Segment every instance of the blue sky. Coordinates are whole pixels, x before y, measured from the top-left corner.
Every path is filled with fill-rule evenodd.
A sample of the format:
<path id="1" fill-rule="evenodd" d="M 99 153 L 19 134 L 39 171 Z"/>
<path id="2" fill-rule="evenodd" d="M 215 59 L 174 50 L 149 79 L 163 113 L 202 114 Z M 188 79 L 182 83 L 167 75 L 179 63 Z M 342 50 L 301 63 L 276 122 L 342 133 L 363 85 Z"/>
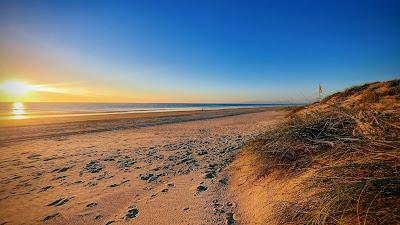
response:
<path id="1" fill-rule="evenodd" d="M 316 87 L 320 82 L 325 88 L 327 94 L 353 85 L 371 81 L 392 79 L 400 76 L 400 1 L 192 1 L 0 1 L 0 58 L 3 62 L 0 69 L 3 77 L 10 78 L 12 73 L 20 79 L 27 79 L 36 82 L 55 83 L 63 81 L 72 82 L 76 81 L 95 86 L 98 93 L 103 88 L 112 89 L 111 94 L 117 96 L 119 90 L 125 97 L 131 93 L 146 99 L 146 95 L 152 96 L 151 101 L 183 102 L 262 102 L 305 101 L 315 97 Z M 37 61 L 31 63 L 15 62 L 22 57 L 27 62 L 26 54 Z M 23 72 L 13 67 L 31 68 Z"/>

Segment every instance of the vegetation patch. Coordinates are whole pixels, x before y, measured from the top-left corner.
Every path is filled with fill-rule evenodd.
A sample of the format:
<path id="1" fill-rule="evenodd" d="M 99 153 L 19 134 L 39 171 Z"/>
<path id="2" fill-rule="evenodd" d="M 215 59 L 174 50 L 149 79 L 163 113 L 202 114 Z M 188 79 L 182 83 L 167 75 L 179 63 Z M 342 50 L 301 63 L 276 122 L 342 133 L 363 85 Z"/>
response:
<path id="1" fill-rule="evenodd" d="M 261 135 L 246 146 L 245 150 L 257 156 L 263 167 L 263 171 L 259 175 L 259 180 L 275 171 L 283 172 L 286 178 L 297 177 L 307 172 L 313 171 L 311 176 L 301 184 L 304 191 L 310 197 L 281 202 L 275 207 L 278 220 L 278 224 L 400 224 L 400 109 L 399 105 L 400 97 L 400 84 L 399 80 L 384 82 L 378 82 L 355 87 L 328 97 L 320 102 L 294 111 L 285 123 Z"/>

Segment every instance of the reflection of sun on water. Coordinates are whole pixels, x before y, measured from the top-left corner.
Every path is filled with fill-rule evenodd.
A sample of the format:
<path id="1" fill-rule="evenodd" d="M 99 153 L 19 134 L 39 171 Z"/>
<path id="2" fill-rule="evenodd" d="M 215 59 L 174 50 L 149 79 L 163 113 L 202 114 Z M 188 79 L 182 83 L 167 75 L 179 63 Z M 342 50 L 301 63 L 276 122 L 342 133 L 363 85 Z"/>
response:
<path id="1" fill-rule="evenodd" d="M 21 102 L 16 102 L 14 103 L 13 104 L 12 109 L 13 119 L 21 119 L 25 118 L 24 113 L 25 115 L 25 108 L 23 103 Z"/>

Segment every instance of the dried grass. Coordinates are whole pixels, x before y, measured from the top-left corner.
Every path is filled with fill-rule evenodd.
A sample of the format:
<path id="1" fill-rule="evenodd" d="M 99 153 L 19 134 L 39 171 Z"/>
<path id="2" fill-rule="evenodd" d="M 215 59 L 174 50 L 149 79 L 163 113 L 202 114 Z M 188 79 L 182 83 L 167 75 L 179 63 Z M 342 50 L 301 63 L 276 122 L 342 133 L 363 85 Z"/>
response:
<path id="1" fill-rule="evenodd" d="M 295 176 L 310 170 L 315 170 L 314 175 L 303 184 L 305 192 L 313 190 L 314 195 L 306 200 L 280 203 L 276 208 L 279 224 L 400 224 L 400 112 L 398 108 L 393 107 L 388 110 L 374 110 L 373 107 L 368 107 L 368 103 L 382 102 L 387 95 L 395 96 L 399 95 L 400 82 L 396 80 L 383 83 L 385 92 L 377 92 L 383 88 L 378 83 L 374 83 L 352 88 L 324 100 L 321 104 L 328 102 L 335 98 L 343 98 L 359 94 L 368 90 L 368 96 L 364 92 L 361 107 L 343 107 L 339 104 L 331 104 L 324 111 L 316 110 L 309 110 L 305 113 L 293 113 L 287 123 L 273 130 L 260 135 L 256 140 L 249 144 L 247 149 L 258 155 L 265 168 L 261 176 L 265 176 L 274 171 L 285 171 L 288 176 Z"/>

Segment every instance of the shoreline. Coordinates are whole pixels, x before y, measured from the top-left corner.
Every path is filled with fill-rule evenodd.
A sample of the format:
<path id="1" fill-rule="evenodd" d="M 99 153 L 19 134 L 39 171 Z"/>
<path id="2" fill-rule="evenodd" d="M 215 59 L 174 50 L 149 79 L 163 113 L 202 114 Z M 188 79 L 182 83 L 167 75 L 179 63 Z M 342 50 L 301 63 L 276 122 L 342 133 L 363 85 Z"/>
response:
<path id="1" fill-rule="evenodd" d="M 288 107 L 262 107 L 260 108 L 245 108 L 231 109 L 183 111 L 166 112 L 144 113 L 122 114 L 68 117 L 52 118 L 40 118 L 20 120 L 5 121 L 1 121 L 0 126 L 0 144 L 11 143 L 17 141 L 22 141 L 71 135 L 87 133 L 94 133 L 117 130 L 121 130 L 159 125 L 185 122 L 225 117 L 258 112 L 283 110 Z"/>
<path id="2" fill-rule="evenodd" d="M 220 110 L 225 109 L 261 108 L 276 107 L 282 107 L 299 106 L 303 104 L 295 103 L 247 104 L 243 103 L 237 104 L 233 104 L 223 103 L 219 104 L 197 103 L 141 103 L 143 104 L 135 103 L 130 104 L 128 103 L 85 103 L 81 104 L 75 103 L 52 103 L 18 102 L 10 103 L 0 102 L 0 121 L 33 119 L 57 117 L 93 116 L 101 115 L 124 114 L 150 113 L 163 112 L 196 111 Z"/>
<path id="3" fill-rule="evenodd" d="M 24 118 L 25 115 L 15 115 L 17 116 L 21 116 L 21 118 L 0 118 L 0 127 L 12 127 L 17 126 L 36 125 L 54 123 L 76 122 L 81 121 L 107 120 L 122 119 L 129 119 L 138 118 L 153 117 L 170 116 L 188 114 L 207 112 L 239 111 L 270 110 L 285 109 L 283 108 L 294 107 L 289 105 L 287 106 L 256 107 L 229 108 L 211 109 L 169 110 L 161 110 L 139 111 L 109 111 L 98 113 L 94 112 L 80 113 L 63 114 L 45 115 L 31 118 L 27 115 L 28 118 Z"/>

